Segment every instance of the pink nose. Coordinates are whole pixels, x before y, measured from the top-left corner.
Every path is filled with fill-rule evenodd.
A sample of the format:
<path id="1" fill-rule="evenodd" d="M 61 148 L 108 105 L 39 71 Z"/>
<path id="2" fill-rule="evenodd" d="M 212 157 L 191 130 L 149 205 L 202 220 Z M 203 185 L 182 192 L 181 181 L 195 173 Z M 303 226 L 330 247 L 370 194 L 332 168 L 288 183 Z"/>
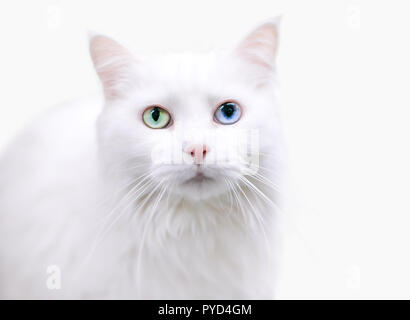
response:
<path id="1" fill-rule="evenodd" d="M 207 152 L 209 152 L 209 148 L 207 145 L 203 144 L 195 144 L 197 145 L 192 145 L 187 147 L 185 150 L 186 153 L 190 155 L 194 159 L 194 163 L 200 165 L 198 164 L 202 164 Z"/>

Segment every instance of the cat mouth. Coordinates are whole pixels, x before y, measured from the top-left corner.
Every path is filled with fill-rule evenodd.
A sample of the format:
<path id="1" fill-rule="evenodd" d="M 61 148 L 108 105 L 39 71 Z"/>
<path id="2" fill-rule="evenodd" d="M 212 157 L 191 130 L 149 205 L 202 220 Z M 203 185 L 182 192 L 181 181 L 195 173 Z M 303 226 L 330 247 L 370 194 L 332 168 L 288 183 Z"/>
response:
<path id="1" fill-rule="evenodd" d="M 213 180 L 213 179 L 207 176 L 206 176 L 201 172 L 197 172 L 194 176 L 188 179 L 183 183 L 185 184 L 196 183 L 200 183 Z"/>

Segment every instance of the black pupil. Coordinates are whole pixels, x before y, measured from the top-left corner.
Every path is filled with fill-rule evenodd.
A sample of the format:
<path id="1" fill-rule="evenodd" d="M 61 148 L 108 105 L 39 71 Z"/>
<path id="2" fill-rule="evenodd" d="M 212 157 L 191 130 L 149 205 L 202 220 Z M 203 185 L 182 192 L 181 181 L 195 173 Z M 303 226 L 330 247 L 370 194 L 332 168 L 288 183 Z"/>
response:
<path id="1" fill-rule="evenodd" d="M 221 111 L 227 118 L 231 118 L 235 111 L 235 105 L 231 103 L 227 103 L 222 106 Z"/>
<path id="2" fill-rule="evenodd" d="M 154 121 L 158 121 L 160 115 L 160 111 L 158 107 L 154 107 L 151 112 L 151 115 Z"/>

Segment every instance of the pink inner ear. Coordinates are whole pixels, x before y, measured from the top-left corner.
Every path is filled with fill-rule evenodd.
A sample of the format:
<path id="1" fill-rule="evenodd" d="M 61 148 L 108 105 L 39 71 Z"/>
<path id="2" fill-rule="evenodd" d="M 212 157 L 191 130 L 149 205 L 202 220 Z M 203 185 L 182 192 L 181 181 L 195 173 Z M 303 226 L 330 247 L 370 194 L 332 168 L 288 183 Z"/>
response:
<path id="1" fill-rule="evenodd" d="M 128 51 L 115 41 L 105 36 L 94 36 L 90 42 L 90 52 L 95 68 L 104 88 L 104 92 L 107 99 L 118 97 L 119 93 L 117 89 L 119 82 L 124 81 L 124 75 L 125 71 L 133 61 L 132 55 Z"/>
<path id="2" fill-rule="evenodd" d="M 273 67 L 277 49 L 277 42 L 278 36 L 277 27 L 273 24 L 265 24 L 253 31 L 239 46 L 237 50 L 240 55 L 244 57 L 248 60 L 255 64 L 262 66 L 264 68 L 271 69 Z"/>

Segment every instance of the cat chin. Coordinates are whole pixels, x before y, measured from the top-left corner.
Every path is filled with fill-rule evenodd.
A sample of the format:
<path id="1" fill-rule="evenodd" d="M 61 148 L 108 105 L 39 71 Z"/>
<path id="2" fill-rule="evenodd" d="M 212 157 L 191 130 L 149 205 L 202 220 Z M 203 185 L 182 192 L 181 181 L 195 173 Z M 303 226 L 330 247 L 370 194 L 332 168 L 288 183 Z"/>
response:
<path id="1" fill-rule="evenodd" d="M 225 194 L 228 190 L 227 186 L 224 183 L 213 178 L 207 177 L 200 178 L 194 177 L 194 178 L 187 180 L 172 188 L 171 192 L 177 196 L 182 197 L 189 200 L 198 201 L 208 200 L 212 198 L 218 197 Z"/>

